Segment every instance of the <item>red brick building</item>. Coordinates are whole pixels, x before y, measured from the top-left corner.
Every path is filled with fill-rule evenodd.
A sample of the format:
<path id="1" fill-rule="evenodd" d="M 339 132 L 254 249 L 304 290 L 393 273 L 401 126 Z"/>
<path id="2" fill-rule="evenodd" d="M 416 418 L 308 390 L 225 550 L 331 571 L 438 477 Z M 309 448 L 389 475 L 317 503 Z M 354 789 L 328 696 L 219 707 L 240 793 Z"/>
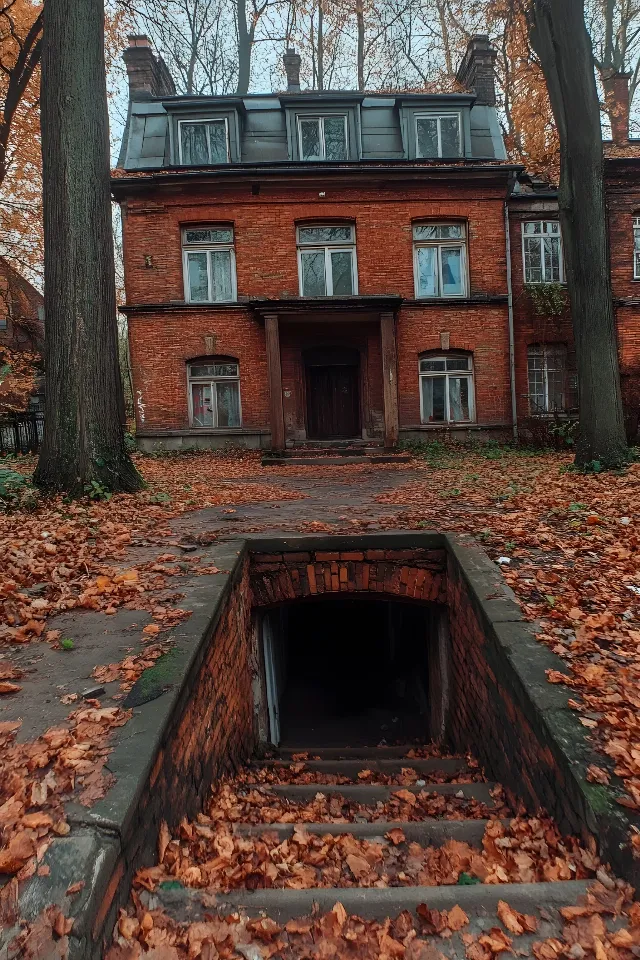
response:
<path id="1" fill-rule="evenodd" d="M 0 256 L 0 346 L 14 352 L 41 356 L 44 348 L 44 300 L 42 294 L 28 281 L 4 258 Z M 43 376 L 37 379 L 30 403 L 31 409 L 40 409 L 44 404 L 45 382 Z"/>
<path id="2" fill-rule="evenodd" d="M 465 93 L 430 95 L 300 91 L 298 56 L 290 50 L 285 57 L 289 89 L 281 94 L 215 97 L 177 97 L 163 62 L 155 57 L 146 38 L 135 37 L 125 54 L 130 86 L 129 116 L 112 191 L 122 207 L 126 292 L 138 438 L 144 449 L 221 446 L 230 442 L 278 450 L 312 441 L 396 444 L 399 439 L 432 438 L 444 431 L 462 437 L 476 431 L 510 435 L 519 419 L 570 415 L 577 403 L 570 323 L 564 303 L 562 253 L 556 195 L 528 179 L 521 167 L 507 160 L 495 105 L 492 51 L 485 37 L 473 38 L 457 76 Z M 614 279 L 619 306 L 621 360 L 631 370 L 640 358 L 638 301 L 634 301 L 634 236 L 633 205 L 611 179 L 611 204 L 617 211 Z M 629 183 L 634 182 L 633 159 L 609 161 Z"/>

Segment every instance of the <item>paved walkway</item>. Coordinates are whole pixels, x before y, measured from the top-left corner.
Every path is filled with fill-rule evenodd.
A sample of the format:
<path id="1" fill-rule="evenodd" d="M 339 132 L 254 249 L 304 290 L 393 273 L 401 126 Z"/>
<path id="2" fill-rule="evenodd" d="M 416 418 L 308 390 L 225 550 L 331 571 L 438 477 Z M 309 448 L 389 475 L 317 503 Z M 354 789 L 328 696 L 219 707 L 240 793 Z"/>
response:
<path id="1" fill-rule="evenodd" d="M 168 524 L 176 535 L 154 543 L 137 543 L 119 563 L 122 568 L 149 561 L 164 553 L 180 554 L 177 543 L 198 545 L 195 551 L 184 554 L 185 561 L 207 556 L 207 544 L 214 540 L 232 540 L 266 532 L 315 532 L 312 524 L 318 524 L 317 533 L 327 528 L 337 532 L 352 530 L 354 519 L 375 530 L 381 520 L 396 515 L 402 507 L 375 503 L 375 497 L 418 477 L 414 470 L 375 468 L 366 471 L 324 470 L 320 468 L 311 476 L 274 471 L 273 483 L 304 494 L 304 499 L 207 508 L 185 514 Z M 73 651 L 60 651 L 44 641 L 18 645 L 4 649 L 5 660 L 24 671 L 20 692 L 0 699 L 0 721 L 23 720 L 17 739 L 24 741 L 32 740 L 54 725 L 63 723 L 69 712 L 82 703 L 83 694 L 99 685 L 105 691 L 97 694 L 105 705 L 122 702 L 119 681 L 97 685 L 91 676 L 95 667 L 120 661 L 145 649 L 142 630 L 152 619 L 145 610 L 120 607 L 114 615 L 85 610 L 74 611 L 49 619 L 48 627 L 73 640 Z M 165 588 L 156 595 L 158 602 L 191 610 L 190 599 L 196 590 L 200 578 L 186 562 L 184 575 L 169 576 Z M 265 483 L 262 476 L 241 483 Z M 162 633 L 160 640 L 170 639 L 173 633 Z"/>

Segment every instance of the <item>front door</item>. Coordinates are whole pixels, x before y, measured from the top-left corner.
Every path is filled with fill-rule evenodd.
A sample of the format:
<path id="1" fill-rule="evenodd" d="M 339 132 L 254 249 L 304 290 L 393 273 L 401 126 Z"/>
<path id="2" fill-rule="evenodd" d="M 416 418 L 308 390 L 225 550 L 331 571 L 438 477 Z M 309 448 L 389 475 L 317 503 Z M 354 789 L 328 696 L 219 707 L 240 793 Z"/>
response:
<path id="1" fill-rule="evenodd" d="M 307 435 L 309 439 L 339 439 L 354 438 L 360 436 L 358 365 L 313 365 L 307 367 Z"/>

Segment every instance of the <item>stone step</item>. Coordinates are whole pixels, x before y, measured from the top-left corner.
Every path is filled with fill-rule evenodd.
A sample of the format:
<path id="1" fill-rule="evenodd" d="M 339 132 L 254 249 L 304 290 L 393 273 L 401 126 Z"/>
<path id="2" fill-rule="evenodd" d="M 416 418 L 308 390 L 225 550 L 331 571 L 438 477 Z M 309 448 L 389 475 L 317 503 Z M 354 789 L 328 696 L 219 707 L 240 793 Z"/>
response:
<path id="1" fill-rule="evenodd" d="M 344 454 L 315 456 L 293 456 L 285 457 L 275 456 L 263 457 L 261 466 L 296 465 L 333 465 L 361 464 L 408 463 L 412 458 L 407 455 L 382 454 L 378 455 L 364 455 L 358 454 L 346 457 Z"/>
<path id="2" fill-rule="evenodd" d="M 557 907 L 574 904 L 586 891 L 591 881 L 582 880 L 519 884 L 491 884 L 373 888 L 318 888 L 298 890 L 274 889 L 239 890 L 217 895 L 209 891 L 178 886 L 174 880 L 154 892 L 142 891 L 141 898 L 147 909 L 161 908 L 178 922 L 193 922 L 205 919 L 205 914 L 227 915 L 236 911 L 254 917 L 265 914 L 280 923 L 316 912 L 329 912 L 338 901 L 343 905 L 347 913 L 367 919 L 383 920 L 408 910 L 414 915 L 418 905 L 426 903 L 430 909 L 449 910 L 458 904 L 470 918 L 489 920 L 485 928 L 499 925 L 495 912 L 499 901 L 504 899 L 514 910 L 540 917 L 540 909 L 557 921 Z M 464 949 L 458 956 L 464 957 Z"/>
<path id="3" fill-rule="evenodd" d="M 411 758 L 406 756 L 416 746 L 408 743 L 395 745 L 343 746 L 334 747 L 282 746 L 276 749 L 280 758 L 286 760 L 293 760 L 293 757 L 303 754 L 322 760 L 353 759 L 381 760 L 386 759 L 405 759 L 407 765 L 417 761 L 417 758 Z M 443 759 L 459 761 L 464 761 L 460 756 L 450 758 L 428 758 L 443 763 Z"/>
<path id="4" fill-rule="evenodd" d="M 429 774 L 442 773 L 449 775 L 473 775 L 464 758 L 422 759 L 381 759 L 369 757 L 360 759 L 327 759 L 298 761 L 304 764 L 304 771 L 338 775 L 352 778 L 358 783 L 358 774 L 365 770 L 387 774 L 401 773 L 402 769 L 410 768 L 428 778 Z M 264 768 L 281 770 L 285 773 L 294 760 L 268 760 L 254 763 L 250 769 Z"/>
<path id="5" fill-rule="evenodd" d="M 449 784 L 430 784 L 424 787 L 415 785 L 403 786 L 385 786 L 373 784 L 324 785 L 320 784 L 268 784 L 248 783 L 241 786 L 243 791 L 266 789 L 278 796 L 294 801 L 312 801 L 319 792 L 328 797 L 336 795 L 365 805 L 388 802 L 394 793 L 400 790 L 406 790 L 416 795 L 422 792 L 451 796 L 460 796 L 466 799 L 474 799 L 490 807 L 496 805 L 490 791 L 496 787 L 495 783 Z"/>
<path id="6" fill-rule="evenodd" d="M 235 823 L 232 830 L 235 835 L 247 837 L 258 837 L 266 833 L 276 833 L 281 840 L 289 839 L 296 829 L 304 829 L 308 834 L 322 836 L 327 835 L 336 836 L 348 834 L 358 838 L 384 840 L 385 834 L 392 830 L 400 829 L 405 836 L 407 843 L 417 842 L 422 846 L 441 846 L 449 840 L 464 842 L 476 848 L 481 847 L 488 820 L 445 820 L 428 819 L 421 821 L 410 822 L 400 821 L 380 821 L 360 823 L 300 823 L 296 824 L 282 823 Z M 510 822 L 507 818 L 501 821 L 506 828 Z"/>

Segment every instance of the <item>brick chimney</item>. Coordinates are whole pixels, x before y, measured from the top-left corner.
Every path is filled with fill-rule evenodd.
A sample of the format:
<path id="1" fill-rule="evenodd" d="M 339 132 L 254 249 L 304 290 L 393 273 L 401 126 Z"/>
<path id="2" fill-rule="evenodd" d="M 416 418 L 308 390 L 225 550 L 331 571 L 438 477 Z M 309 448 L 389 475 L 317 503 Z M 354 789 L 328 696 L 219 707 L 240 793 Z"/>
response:
<path id="1" fill-rule="evenodd" d="M 161 57 L 155 57 L 149 38 L 143 35 L 129 35 L 129 46 L 123 53 L 128 75 L 130 100 L 139 100 L 174 95 L 176 91 L 170 72 Z"/>
<path id="2" fill-rule="evenodd" d="M 625 145 L 629 139 L 629 117 L 630 113 L 629 92 L 629 82 L 632 74 L 610 70 L 602 73 L 602 81 L 606 106 L 610 118 L 613 142 L 617 145 Z"/>
<path id="3" fill-rule="evenodd" d="M 294 93 L 300 92 L 300 74 L 301 58 L 294 48 L 287 48 L 286 52 L 283 57 L 283 61 L 287 78 L 287 92 Z"/>
<path id="4" fill-rule="evenodd" d="M 475 93 L 477 104 L 482 105 L 495 106 L 496 101 L 494 64 L 497 54 L 486 35 L 475 35 L 469 41 L 466 52 L 457 72 L 456 79 L 462 88 Z"/>

